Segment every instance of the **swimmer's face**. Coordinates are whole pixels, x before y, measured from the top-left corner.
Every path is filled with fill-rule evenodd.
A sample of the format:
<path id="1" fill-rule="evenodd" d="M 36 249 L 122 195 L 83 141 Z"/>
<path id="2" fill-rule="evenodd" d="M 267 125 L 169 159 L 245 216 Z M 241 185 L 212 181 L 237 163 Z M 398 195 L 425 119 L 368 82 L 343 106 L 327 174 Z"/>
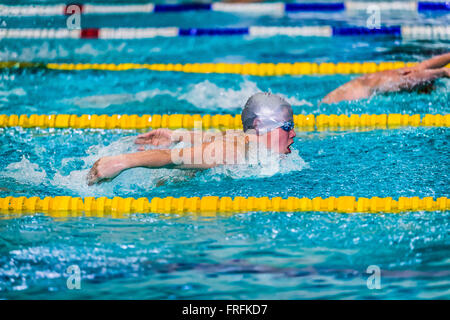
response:
<path id="1" fill-rule="evenodd" d="M 268 141 L 270 141 L 270 149 L 277 152 L 284 154 L 288 154 L 292 152 L 291 151 L 290 147 L 294 142 L 293 138 L 297 135 L 296 134 L 293 128 L 289 131 L 285 131 L 285 130 L 281 128 L 278 128 L 273 130 L 268 133 Z"/>

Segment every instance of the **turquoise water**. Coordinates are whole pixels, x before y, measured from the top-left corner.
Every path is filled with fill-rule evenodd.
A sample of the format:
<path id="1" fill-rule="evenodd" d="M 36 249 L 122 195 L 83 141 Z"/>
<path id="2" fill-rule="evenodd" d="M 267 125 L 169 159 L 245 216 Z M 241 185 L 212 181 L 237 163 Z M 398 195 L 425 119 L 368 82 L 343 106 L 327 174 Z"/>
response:
<path id="1" fill-rule="evenodd" d="M 128 216 L 124 219 L 83 217 L 55 218 L 39 213 L 0 220 L 0 299 L 131 298 L 158 299 L 289 299 L 309 298 L 346 299 L 413 299 L 448 298 L 450 293 L 450 216 L 448 212 L 410 212 L 399 214 L 266 213 L 255 212 L 225 216 L 209 217 L 148 214 Z M 111 182 L 89 188 L 84 181 L 87 171 L 100 156 L 136 151 L 134 130 L 0 129 L 0 196 L 102 196 L 113 197 L 216 196 L 323 197 L 349 195 L 359 197 L 450 197 L 450 128 L 404 128 L 392 130 L 297 132 L 292 154 L 267 167 L 218 168 L 199 172 L 135 169 L 125 172 Z M 439 80 L 431 94 L 405 93 L 377 96 L 368 100 L 318 106 L 318 101 L 327 93 L 355 76 L 349 75 L 282 77 L 164 73 L 140 70 L 122 72 L 76 71 L 26 70 L 0 70 L 0 113 L 76 114 L 237 113 L 252 93 L 269 90 L 285 97 L 293 105 L 295 114 L 369 113 L 449 114 L 450 80 Z M 409 41 L 384 37 L 306 38 L 277 37 L 265 39 L 202 37 L 129 41 L 59 40 L 1 40 L 0 60 L 56 62 L 182 62 L 312 62 L 418 60 L 448 51 L 449 41 Z M 312 14 L 257 18 L 224 14 L 185 14 L 160 16 L 138 15 L 125 19 L 103 16 L 88 19 L 83 27 L 128 26 L 185 26 L 308 25 L 312 24 L 361 25 L 366 19 L 362 16 Z M 64 17 L 46 18 L 0 18 L 10 27 L 63 27 Z M 445 24 L 446 16 L 415 15 L 410 17 L 386 14 L 386 23 Z M 381 290 L 368 290 L 366 268 L 375 264 L 381 268 Z M 78 264 L 81 271 L 81 290 L 67 289 L 67 267 Z"/>

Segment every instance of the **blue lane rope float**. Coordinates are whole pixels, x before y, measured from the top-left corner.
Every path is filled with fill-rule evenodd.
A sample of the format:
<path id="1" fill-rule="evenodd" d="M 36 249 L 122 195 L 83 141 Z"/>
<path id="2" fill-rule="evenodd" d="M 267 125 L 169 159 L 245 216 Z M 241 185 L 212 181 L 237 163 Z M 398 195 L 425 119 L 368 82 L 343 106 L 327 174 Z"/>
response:
<path id="1" fill-rule="evenodd" d="M 332 36 L 348 36 L 365 35 L 363 36 L 370 35 L 381 35 L 402 36 L 402 26 L 381 26 L 383 27 L 373 29 L 362 27 L 332 27 Z"/>
<path id="2" fill-rule="evenodd" d="M 208 36 L 238 36 L 261 37 L 283 36 L 298 37 L 330 37 L 353 36 L 386 36 L 416 39 L 432 40 L 433 39 L 450 40 L 450 25 L 446 26 L 406 26 L 382 26 L 376 29 L 372 29 L 363 27 L 347 26 L 346 27 L 330 26 L 272 27 L 256 26 L 237 28 L 184 28 L 172 27 L 150 28 L 93 28 L 74 30 L 64 28 L 54 29 L 46 29 L 8 28 L 0 29 L 0 38 L 23 39 L 33 38 L 36 39 L 109 39 L 142 39 L 160 37 L 185 37 Z"/>
<path id="3" fill-rule="evenodd" d="M 269 14 L 279 14 L 303 12 L 328 12 L 332 13 L 345 11 L 366 10 L 369 6 L 374 5 L 383 10 L 405 10 L 414 12 L 435 11 L 450 11 L 450 2 L 440 1 L 394 1 L 368 2 L 346 1 L 344 2 L 321 2 L 299 3 L 283 3 L 279 2 L 267 3 L 223 3 L 219 2 L 206 4 L 202 3 L 162 4 L 155 4 L 151 3 L 141 4 L 127 4 L 123 5 L 113 4 L 65 4 L 43 5 L 0 5 L 0 15 L 5 16 L 18 16 L 61 15 L 66 14 L 69 6 L 77 5 L 81 14 L 118 14 L 141 13 L 157 13 L 197 11 L 202 12 L 208 11 L 238 13 L 247 13 L 264 15 Z"/>
<path id="4" fill-rule="evenodd" d="M 318 2 L 320 3 L 286 3 L 284 7 L 285 12 L 292 12 L 315 11 L 319 11 L 317 12 L 324 11 L 341 11 L 345 10 L 345 5 L 343 2 L 339 3 L 322 3 Z"/>
<path id="5" fill-rule="evenodd" d="M 418 11 L 428 11 L 435 10 L 450 11 L 450 1 L 443 2 L 425 1 L 419 1 L 417 5 Z"/>

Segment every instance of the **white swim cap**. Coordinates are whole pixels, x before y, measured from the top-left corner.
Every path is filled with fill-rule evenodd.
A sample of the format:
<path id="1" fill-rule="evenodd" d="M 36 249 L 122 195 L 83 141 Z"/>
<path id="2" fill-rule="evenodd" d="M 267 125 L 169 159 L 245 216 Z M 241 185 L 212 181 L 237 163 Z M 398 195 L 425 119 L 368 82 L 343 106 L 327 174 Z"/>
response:
<path id="1" fill-rule="evenodd" d="M 268 93 L 259 92 L 253 95 L 248 99 L 242 112 L 241 116 L 244 132 L 250 129 L 255 129 L 259 132 L 267 132 L 282 126 L 287 122 L 293 122 L 293 111 L 291 105 L 285 100 L 279 96 Z M 254 119 L 258 119 L 260 122 L 257 128 L 254 125 Z"/>

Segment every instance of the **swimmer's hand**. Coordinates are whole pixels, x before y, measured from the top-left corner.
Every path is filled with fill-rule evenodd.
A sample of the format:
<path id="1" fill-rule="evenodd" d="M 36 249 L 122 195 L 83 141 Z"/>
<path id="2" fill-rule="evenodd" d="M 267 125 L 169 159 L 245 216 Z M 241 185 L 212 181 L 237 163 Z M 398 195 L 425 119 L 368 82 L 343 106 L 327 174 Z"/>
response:
<path id="1" fill-rule="evenodd" d="M 450 68 L 442 68 L 444 71 L 444 77 L 450 78 Z"/>
<path id="2" fill-rule="evenodd" d="M 161 168 L 173 167 L 179 163 L 178 159 L 176 163 L 172 161 L 172 157 L 171 150 L 167 149 L 158 149 L 156 150 L 149 150 L 141 152 L 104 157 L 95 162 L 95 163 L 87 175 L 87 179 L 88 185 L 91 185 L 112 179 L 125 170 L 138 167 Z"/>
<path id="3" fill-rule="evenodd" d="M 128 167 L 125 163 L 123 155 L 115 156 L 104 157 L 96 161 L 87 176 L 87 181 L 89 186 L 104 181 L 111 179 L 115 177 Z"/>
<path id="4" fill-rule="evenodd" d="M 165 128 L 160 128 L 158 129 L 149 131 L 149 132 L 142 134 L 138 135 L 137 139 L 135 140 L 135 144 L 150 144 L 156 146 L 168 146 L 173 142 L 173 134 L 172 130 Z M 138 150 L 144 150 L 143 146 Z"/>

